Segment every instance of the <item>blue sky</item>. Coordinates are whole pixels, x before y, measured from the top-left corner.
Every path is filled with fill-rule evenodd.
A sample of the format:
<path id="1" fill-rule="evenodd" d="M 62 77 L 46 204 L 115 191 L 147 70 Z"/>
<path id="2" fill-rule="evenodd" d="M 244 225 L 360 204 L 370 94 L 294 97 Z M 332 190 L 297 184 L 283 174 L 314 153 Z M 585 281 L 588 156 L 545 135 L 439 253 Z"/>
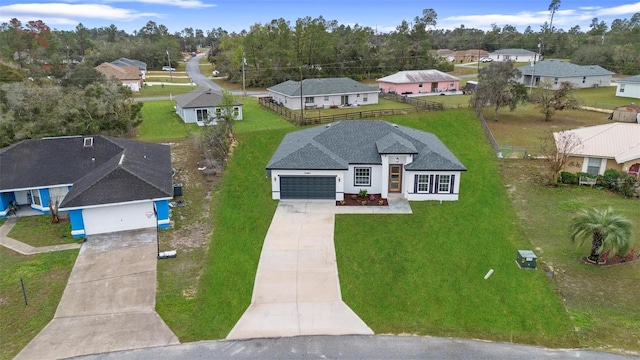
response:
<path id="1" fill-rule="evenodd" d="M 164 25 L 173 33 L 189 27 L 206 31 L 219 27 L 230 32 L 239 32 L 256 23 L 268 23 L 273 19 L 282 18 L 294 24 L 297 19 L 308 16 L 315 18 L 321 16 L 328 20 L 337 20 L 339 24 L 368 26 L 382 32 L 391 31 L 404 20 L 410 21 L 426 8 L 433 8 L 438 14 L 436 27 L 440 29 L 453 29 L 463 24 L 468 28 L 487 30 L 494 24 L 500 27 L 509 24 L 522 31 L 529 25 L 536 32 L 544 22 L 549 20 L 548 8 L 550 0 L 539 1 L 535 0 L 477 0 L 473 1 L 459 0 L 436 1 L 422 0 L 341 0 L 113 0 L 1 0 L 0 5 L 0 23 L 7 22 L 14 17 L 25 23 L 30 20 L 42 20 L 53 29 L 73 30 L 79 22 L 89 28 L 108 26 L 112 24 L 129 33 L 141 29 L 149 20 Z M 630 19 L 633 14 L 640 12 L 640 1 L 624 0 L 562 0 L 558 11 L 554 17 L 554 26 L 566 30 L 578 24 L 583 31 L 587 31 L 592 19 L 596 18 L 610 25 L 615 18 Z"/>

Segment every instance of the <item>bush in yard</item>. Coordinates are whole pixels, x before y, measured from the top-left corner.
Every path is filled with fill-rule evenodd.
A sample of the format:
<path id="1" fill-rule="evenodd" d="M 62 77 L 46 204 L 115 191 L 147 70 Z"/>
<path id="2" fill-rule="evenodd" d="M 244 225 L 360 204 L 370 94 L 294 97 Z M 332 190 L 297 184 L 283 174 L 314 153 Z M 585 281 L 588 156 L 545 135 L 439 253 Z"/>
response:
<path id="1" fill-rule="evenodd" d="M 622 173 L 618 179 L 616 187 L 616 190 L 625 197 L 633 197 L 634 189 L 638 182 L 636 178 L 626 173 Z"/>
<path id="2" fill-rule="evenodd" d="M 368 192 L 366 189 L 360 189 L 358 196 L 363 198 L 367 196 Z"/>
<path id="3" fill-rule="evenodd" d="M 617 182 L 620 176 L 620 174 L 617 170 L 613 169 L 608 169 L 604 172 L 603 179 L 603 185 L 608 189 L 615 189 L 616 187 Z"/>
<path id="4" fill-rule="evenodd" d="M 560 182 L 564 184 L 577 184 L 578 182 L 578 176 L 574 173 L 562 171 L 560 174 Z"/>

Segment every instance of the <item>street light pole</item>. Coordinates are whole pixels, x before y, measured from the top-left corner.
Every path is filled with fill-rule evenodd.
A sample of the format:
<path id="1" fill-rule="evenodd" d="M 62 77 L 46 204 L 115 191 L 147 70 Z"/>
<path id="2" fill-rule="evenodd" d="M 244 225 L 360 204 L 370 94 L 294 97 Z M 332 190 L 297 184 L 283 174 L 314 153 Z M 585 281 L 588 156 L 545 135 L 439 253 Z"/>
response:
<path id="1" fill-rule="evenodd" d="M 245 80 L 245 69 L 246 61 L 245 54 L 243 51 L 242 64 L 242 78 L 243 92 L 245 99 L 247 95 L 247 93 L 246 95 Z"/>
<path id="2" fill-rule="evenodd" d="M 302 71 L 302 67 L 299 68 L 300 76 L 300 104 L 301 110 L 300 108 L 301 120 L 300 125 L 304 125 L 304 115 L 303 96 L 303 84 Z"/>
<path id="3" fill-rule="evenodd" d="M 168 49 L 166 49 L 166 53 L 168 58 L 168 62 L 170 75 L 170 82 L 172 82 L 172 70 L 170 58 L 170 53 L 169 55 Z"/>

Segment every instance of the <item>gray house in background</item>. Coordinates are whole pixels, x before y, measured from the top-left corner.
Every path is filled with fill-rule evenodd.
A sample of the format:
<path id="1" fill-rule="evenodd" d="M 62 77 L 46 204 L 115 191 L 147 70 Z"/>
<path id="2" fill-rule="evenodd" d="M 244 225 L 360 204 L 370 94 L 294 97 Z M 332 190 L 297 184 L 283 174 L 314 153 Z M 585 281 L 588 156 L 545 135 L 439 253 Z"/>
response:
<path id="1" fill-rule="evenodd" d="M 139 68 L 143 81 L 146 77 L 147 66 L 144 62 L 136 60 L 125 58 L 121 58 L 111 62 L 111 64 L 118 66 L 136 66 Z"/>
<path id="2" fill-rule="evenodd" d="M 346 194 L 354 194 L 364 189 L 370 194 L 380 194 L 384 198 L 396 196 L 413 201 L 435 200 L 440 201 L 456 201 L 459 197 L 461 173 L 467 169 L 446 146 L 433 134 L 379 120 L 346 120 L 290 133 L 286 135 L 266 167 L 272 188 L 272 199 L 314 199 L 343 200 Z"/>
<path id="3" fill-rule="evenodd" d="M 525 62 L 538 61 L 541 59 L 541 55 L 529 50 L 523 49 L 501 49 L 490 53 L 488 57 L 495 61 L 504 61 Z"/>
<path id="4" fill-rule="evenodd" d="M 624 97 L 640 99 L 640 75 L 637 75 L 625 78 L 616 80 L 617 86 L 616 92 L 616 96 L 620 97 Z"/>
<path id="5" fill-rule="evenodd" d="M 328 78 L 304 79 L 302 82 L 289 80 L 266 89 L 269 95 L 275 102 L 292 110 L 300 110 L 302 104 L 306 109 L 321 108 L 328 108 L 334 106 L 355 106 L 373 104 L 378 104 L 378 89 L 367 86 L 350 78 L 343 77 L 341 78 Z M 303 98 L 301 102 L 301 93 Z"/>
<path id="6" fill-rule="evenodd" d="M 614 73 L 603 68 L 597 65 L 588 65 L 582 66 L 555 59 L 550 60 L 546 60 L 530 65 L 523 66 L 518 68 L 522 75 L 520 82 L 527 86 L 536 86 L 543 82 L 549 82 L 553 89 L 559 89 L 561 82 L 569 82 L 573 84 L 575 88 L 588 88 L 604 86 L 611 86 L 611 80 Z"/>
<path id="7" fill-rule="evenodd" d="M 217 118 L 221 117 L 225 110 L 222 106 L 222 94 L 211 89 L 197 89 L 186 94 L 175 96 L 176 106 L 175 105 L 176 112 L 185 123 L 195 123 L 201 126 L 205 125 L 207 120 L 212 120 L 210 124 L 215 124 Z M 242 104 L 234 100 L 233 109 L 235 120 L 242 120 L 243 116 L 242 111 Z"/>

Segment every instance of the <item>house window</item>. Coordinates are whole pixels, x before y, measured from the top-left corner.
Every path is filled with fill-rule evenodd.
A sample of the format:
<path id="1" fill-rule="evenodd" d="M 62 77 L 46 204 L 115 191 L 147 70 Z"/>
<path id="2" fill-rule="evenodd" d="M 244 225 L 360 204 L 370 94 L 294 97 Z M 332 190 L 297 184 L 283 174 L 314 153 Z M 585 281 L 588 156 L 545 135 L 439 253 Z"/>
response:
<path id="1" fill-rule="evenodd" d="M 196 112 L 197 121 L 199 122 L 203 122 L 207 120 L 208 120 L 208 113 L 206 109 L 197 109 Z M 218 110 L 220 109 L 215 109 Z"/>
<path id="2" fill-rule="evenodd" d="M 39 190 L 32 190 L 32 201 L 34 205 L 42 206 L 41 201 L 40 194 Z"/>
<path id="3" fill-rule="evenodd" d="M 620 93 L 624 93 L 625 88 L 625 84 L 619 84 L 619 91 Z"/>
<path id="4" fill-rule="evenodd" d="M 215 110 L 216 118 L 220 118 L 221 116 L 221 108 L 216 108 Z"/>
<path id="5" fill-rule="evenodd" d="M 602 159 L 600 158 L 589 158 L 587 169 L 587 173 L 593 175 L 598 175 L 600 170 Z"/>
<path id="6" fill-rule="evenodd" d="M 314 102 L 314 97 L 305 97 L 305 104 L 313 104 Z"/>
<path id="7" fill-rule="evenodd" d="M 582 81 L 583 84 L 586 83 L 586 77 L 584 77 L 583 76 Z"/>
<path id="8" fill-rule="evenodd" d="M 368 96 L 367 95 L 363 95 L 363 102 L 368 102 Z"/>
<path id="9" fill-rule="evenodd" d="M 558 78 L 556 78 L 558 77 L 554 78 L 554 85 L 557 85 L 558 83 Z"/>
<path id="10" fill-rule="evenodd" d="M 424 87 L 423 86 L 423 83 L 419 83 L 418 86 L 420 88 Z"/>
<path id="11" fill-rule="evenodd" d="M 417 192 L 422 193 L 428 193 L 429 189 L 429 175 L 417 175 Z"/>
<path id="12" fill-rule="evenodd" d="M 449 192 L 450 180 L 450 175 L 440 175 L 439 180 L 438 188 L 438 192 L 442 193 L 446 193 Z"/>
<path id="13" fill-rule="evenodd" d="M 359 98 L 360 96 L 360 94 L 357 94 L 356 97 Z"/>
<path id="14" fill-rule="evenodd" d="M 238 107 L 234 107 L 233 109 L 234 113 L 234 117 L 238 117 L 239 115 L 239 109 Z"/>
<path id="15" fill-rule="evenodd" d="M 370 186 L 371 184 L 371 168 L 360 167 L 356 167 L 355 169 L 354 167 L 354 186 Z"/>
<path id="16" fill-rule="evenodd" d="M 324 96 L 324 101 L 327 102 L 329 101 L 329 96 Z"/>

